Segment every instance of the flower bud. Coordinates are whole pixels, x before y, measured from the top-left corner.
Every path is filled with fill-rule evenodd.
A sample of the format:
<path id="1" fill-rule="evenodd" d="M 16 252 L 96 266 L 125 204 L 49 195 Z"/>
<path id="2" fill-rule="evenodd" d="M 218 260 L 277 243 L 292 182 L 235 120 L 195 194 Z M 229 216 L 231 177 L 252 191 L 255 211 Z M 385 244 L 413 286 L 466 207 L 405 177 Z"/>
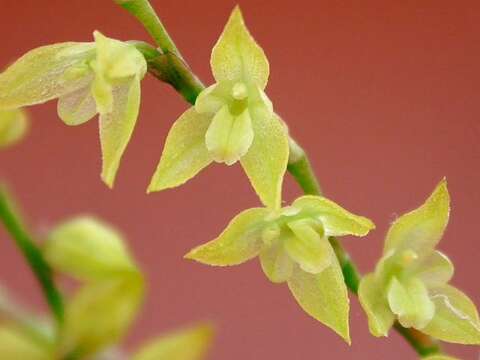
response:
<path id="1" fill-rule="evenodd" d="M 53 268 L 76 278 L 89 281 L 108 280 L 114 275 L 136 272 L 137 270 L 130 256 L 121 236 L 117 231 L 105 224 L 93 218 L 87 217 L 79 217 L 61 224 L 51 232 L 45 245 L 44 252 L 46 259 Z"/>

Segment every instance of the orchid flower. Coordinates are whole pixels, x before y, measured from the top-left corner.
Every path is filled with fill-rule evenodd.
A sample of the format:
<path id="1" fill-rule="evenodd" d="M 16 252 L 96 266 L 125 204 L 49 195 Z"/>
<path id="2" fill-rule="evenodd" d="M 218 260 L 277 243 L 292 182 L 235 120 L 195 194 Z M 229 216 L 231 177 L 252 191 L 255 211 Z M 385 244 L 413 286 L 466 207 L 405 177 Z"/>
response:
<path id="1" fill-rule="evenodd" d="M 411 327 L 440 340 L 465 344 L 480 344 L 480 323 L 478 313 L 472 301 L 463 292 L 448 284 L 454 273 L 453 264 L 446 255 L 435 249 L 441 239 L 448 223 L 450 208 L 450 200 L 446 181 L 442 180 L 431 195 L 421 207 L 398 218 L 391 226 L 387 234 L 383 254 L 374 272 L 367 275 L 362 279 L 359 289 L 359 299 L 368 316 L 370 332 L 376 336 L 386 336 L 396 319 L 404 327 Z"/>
<path id="2" fill-rule="evenodd" d="M 43 103 L 53 99 L 58 99 L 58 115 L 68 125 L 79 125 L 91 119 L 98 113 L 100 117 L 100 139 L 103 159 L 102 178 L 107 185 L 112 187 L 121 158 L 129 141 L 135 125 L 139 110 L 140 100 L 140 83 L 147 70 L 147 64 L 143 56 L 133 45 L 106 37 L 96 30 L 94 36 L 95 41 L 88 43 L 69 42 L 45 46 L 30 51 L 0 74 L 0 109 L 7 110 Z"/>
<path id="3" fill-rule="evenodd" d="M 289 150 L 287 132 L 279 116 L 274 113 L 272 104 L 264 92 L 269 76 L 269 63 L 263 51 L 249 33 L 245 25 L 238 6 L 233 12 L 211 55 L 211 66 L 216 83 L 203 90 L 197 98 L 195 105 L 180 116 L 169 132 L 160 162 L 147 191 L 157 191 L 178 186 L 184 183 L 214 161 L 231 165 L 239 161 L 244 169 L 258 195 L 266 206 L 276 208 L 280 207 L 282 180 L 287 166 Z"/>
<path id="4" fill-rule="evenodd" d="M 235 217 L 219 237 L 190 251 L 185 257 L 208 265 L 221 266 L 228 266 L 240 264 L 258 256 L 264 273 L 271 282 L 278 283 L 287 283 L 292 293 L 301 307 L 313 317 L 333 329 L 348 342 L 350 342 L 348 321 L 349 305 L 347 290 L 339 263 L 328 240 L 332 236 L 343 236 L 347 235 L 364 236 L 374 228 L 374 224 L 366 218 L 352 214 L 335 203 L 323 197 L 315 196 L 303 196 L 294 201 L 292 205 L 278 210 L 267 208 L 254 208 L 244 211 Z"/>

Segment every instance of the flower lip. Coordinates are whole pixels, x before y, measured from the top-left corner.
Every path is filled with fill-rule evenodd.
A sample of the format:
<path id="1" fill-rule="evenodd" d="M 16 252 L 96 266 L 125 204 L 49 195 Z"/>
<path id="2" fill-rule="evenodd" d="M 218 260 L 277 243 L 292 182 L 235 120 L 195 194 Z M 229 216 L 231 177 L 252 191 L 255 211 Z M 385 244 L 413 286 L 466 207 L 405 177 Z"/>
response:
<path id="1" fill-rule="evenodd" d="M 273 223 L 269 225 L 264 229 L 263 229 L 261 237 L 264 244 L 268 246 L 271 246 L 276 239 L 280 237 L 281 231 L 280 227 L 275 223 Z"/>

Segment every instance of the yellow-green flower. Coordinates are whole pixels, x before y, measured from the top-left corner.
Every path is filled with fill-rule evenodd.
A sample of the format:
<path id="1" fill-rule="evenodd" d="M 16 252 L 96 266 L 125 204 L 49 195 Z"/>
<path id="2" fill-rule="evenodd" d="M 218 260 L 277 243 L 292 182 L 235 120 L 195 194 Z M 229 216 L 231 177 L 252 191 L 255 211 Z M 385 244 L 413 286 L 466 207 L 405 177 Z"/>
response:
<path id="1" fill-rule="evenodd" d="M 28 52 L 0 75 L 0 109 L 12 109 L 41 103 L 58 98 L 58 114 L 67 125 L 80 125 L 100 113 L 100 137 L 103 159 L 102 178 L 108 186 L 112 186 L 122 156 L 131 136 L 138 114 L 140 102 L 140 82 L 147 70 L 147 65 L 143 56 L 133 45 L 108 38 L 97 31 L 93 33 L 96 42 L 86 43 L 67 42 L 41 47 Z"/>
<path id="2" fill-rule="evenodd" d="M 4 295 L 0 294 L 0 354 L 7 359 L 47 360 L 61 358 L 89 358 L 116 344 L 127 331 L 137 314 L 143 298 L 144 288 L 143 276 L 130 256 L 122 237 L 116 230 L 102 222 L 90 217 L 77 217 L 55 227 L 48 235 L 43 250 L 47 262 L 56 273 L 69 276 L 79 282 L 79 287 L 65 302 L 65 322 L 55 329 L 52 322 L 39 320 L 16 306 Z"/>
<path id="3" fill-rule="evenodd" d="M 83 286 L 67 302 L 65 318 L 61 331 L 58 352 L 64 355 L 88 356 L 96 353 L 118 342 L 127 331 L 136 316 L 144 297 L 144 281 L 143 276 L 132 259 L 121 235 L 113 228 L 102 222 L 90 217 L 78 217 L 57 226 L 50 234 L 44 248 L 45 257 L 52 268 L 61 273 L 83 282 Z"/>
<path id="4" fill-rule="evenodd" d="M 186 111 L 175 123 L 169 133 L 160 162 L 149 187 L 149 191 L 156 191 L 178 186 L 184 183 L 214 161 L 229 165 L 240 162 L 260 198 L 266 206 L 276 208 L 280 206 L 282 180 L 286 169 L 288 158 L 288 140 L 286 131 L 280 119 L 273 111 L 272 104 L 264 92 L 269 76 L 269 63 L 263 51 L 249 33 L 245 25 L 238 6 L 233 12 L 220 38 L 212 51 L 211 66 L 216 83 L 205 89 L 198 97 L 194 107 Z"/>
<path id="5" fill-rule="evenodd" d="M 0 110 L 0 148 L 7 147 L 13 145 L 22 139 L 28 130 L 29 123 L 27 115 L 25 111 L 21 109 L 12 109 L 10 110 Z"/>
<path id="6" fill-rule="evenodd" d="M 255 208 L 244 211 L 234 218 L 223 233 L 216 239 L 192 250 L 186 257 L 209 265 L 222 266 L 237 265 L 258 256 L 265 275 L 274 283 L 287 283 L 292 293 L 302 308 L 313 317 L 330 327 L 349 342 L 350 341 L 348 323 L 349 304 L 346 287 L 340 266 L 328 239 L 332 236 L 343 236 L 347 235 L 364 236 L 375 226 L 371 221 L 363 217 L 352 214 L 328 199 L 316 196 L 303 196 L 294 201 L 292 205 L 281 209 Z"/>
<path id="7" fill-rule="evenodd" d="M 214 333 L 212 326 L 208 324 L 199 324 L 201 325 L 192 326 L 168 333 L 153 340 L 142 346 L 133 356 L 132 360 L 200 360 L 205 359 L 211 345 Z"/>
<path id="8" fill-rule="evenodd" d="M 446 181 L 442 180 L 433 193 L 421 207 L 400 217 L 391 225 L 386 238 L 383 256 L 373 273 L 367 275 L 362 279 L 359 289 L 359 297 L 362 305 L 368 316 L 370 331 L 374 336 L 386 336 L 396 319 L 405 327 L 412 327 L 443 341 L 467 344 L 480 344 L 480 323 L 478 314 L 474 304 L 463 292 L 448 284 L 453 275 L 454 268 L 447 256 L 435 249 L 442 236 L 448 223 L 450 208 L 450 200 Z"/>
<path id="9" fill-rule="evenodd" d="M 48 319 L 40 319 L 17 306 L 0 287 L 0 359 L 8 359 L 48 360 L 55 359 L 104 359 L 111 349 L 119 349 L 118 343 L 129 329 L 139 310 L 144 296 L 144 277 L 133 260 L 121 234 L 110 226 L 94 218 L 82 216 L 71 219 L 55 227 L 48 235 L 42 251 L 50 267 L 58 274 L 66 275 L 76 280 L 80 285 L 74 293 L 67 298 L 64 323 L 57 329 Z M 131 357 L 135 360 L 200 360 L 204 359 L 211 345 L 214 331 L 210 324 L 199 324 L 162 335 L 141 346 Z"/>

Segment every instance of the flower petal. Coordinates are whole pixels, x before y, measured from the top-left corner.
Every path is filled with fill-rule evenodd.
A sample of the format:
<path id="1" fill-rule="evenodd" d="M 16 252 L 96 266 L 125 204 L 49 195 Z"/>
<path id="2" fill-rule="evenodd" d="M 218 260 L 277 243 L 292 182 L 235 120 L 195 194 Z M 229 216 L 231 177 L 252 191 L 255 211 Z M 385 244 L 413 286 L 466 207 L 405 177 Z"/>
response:
<path id="1" fill-rule="evenodd" d="M 101 114 L 105 114 L 113 112 L 114 104 L 114 99 L 113 88 L 112 83 L 108 81 L 104 73 L 98 71 L 92 83 L 91 92 L 96 104 L 96 108 L 97 112 Z"/>
<path id="2" fill-rule="evenodd" d="M 61 96 L 84 86 L 89 78 L 88 74 L 83 73 L 79 76 L 66 76 L 68 71 L 90 58 L 94 55 L 94 43 L 79 43 L 69 42 L 40 47 L 30 51 L 0 74 L 0 108 L 15 108 L 42 103 Z"/>
<path id="3" fill-rule="evenodd" d="M 13 145 L 22 139 L 28 130 L 29 124 L 29 120 L 27 114 L 24 110 L 20 109 L 14 109 L 10 110 L 0 110 L 0 149 L 9 146 Z"/>
<path id="4" fill-rule="evenodd" d="M 267 83 L 269 74 L 269 66 L 268 61 L 263 51 L 250 34 L 246 27 L 239 7 L 235 7 L 229 19 L 221 36 L 212 51 L 211 62 L 212 71 L 217 82 L 226 80 L 239 81 L 250 83 L 254 83 L 264 89 Z"/>
<path id="5" fill-rule="evenodd" d="M 400 250 L 411 249 L 421 256 L 434 248 L 440 240 L 448 223 L 450 208 L 450 199 L 445 178 L 439 183 L 434 191 L 422 206 L 408 213 L 403 215 L 392 224 L 388 232 L 385 243 L 384 254 L 391 250 Z"/>
<path id="6" fill-rule="evenodd" d="M 158 166 L 148 188 L 148 192 L 157 191 L 178 186 L 192 178 L 213 161 L 211 156 L 206 147 L 205 142 L 205 135 L 212 118 L 208 115 L 197 113 L 194 108 L 190 108 L 179 117 L 172 127 L 167 137 L 163 152 Z"/>
<path id="7" fill-rule="evenodd" d="M 285 239 L 285 249 L 291 258 L 300 265 L 301 269 L 310 273 L 319 273 L 329 266 L 330 266 L 334 259 L 330 250 L 331 246 L 326 238 L 324 238 L 309 224 L 309 220 L 297 220 L 286 223 L 287 225 L 292 231 L 294 235 Z"/>
<path id="8" fill-rule="evenodd" d="M 195 110 L 200 114 L 207 113 L 214 114 L 218 112 L 222 107 L 228 103 L 229 99 L 229 91 L 231 87 L 231 82 L 223 82 L 214 84 L 208 87 L 201 92 L 196 99 L 195 104 Z"/>
<path id="9" fill-rule="evenodd" d="M 282 241 L 275 241 L 271 246 L 267 246 L 262 249 L 259 255 L 260 260 L 262 268 L 265 274 L 269 280 L 275 283 L 281 283 L 289 279 L 293 271 L 295 264 L 286 252 L 283 246 Z"/>
<path id="10" fill-rule="evenodd" d="M 279 117 L 275 113 L 272 117 L 259 121 L 253 117 L 252 121 L 253 129 L 255 135 L 249 150 L 240 160 L 241 164 L 245 171 L 253 187 L 265 206 L 276 209 L 280 207 L 283 178 L 287 167 L 289 152 L 288 137 Z"/>
<path id="11" fill-rule="evenodd" d="M 95 31 L 94 34 L 96 49 L 96 60 L 94 68 L 97 74 L 102 74 L 103 77 L 110 79 L 116 79 L 136 76 L 141 80 L 144 76 L 147 70 L 147 64 L 145 59 L 141 52 L 136 49 L 134 45 L 104 36 L 100 31 Z"/>
<path id="12" fill-rule="evenodd" d="M 315 215 L 321 220 L 324 227 L 325 233 L 329 236 L 341 236 L 345 235 L 364 236 L 371 230 L 375 228 L 375 225 L 367 218 L 353 214 L 349 212 L 332 201 L 320 196 L 307 195 L 299 198 L 293 202 L 292 206 Z"/>
<path id="13" fill-rule="evenodd" d="M 374 274 L 368 274 L 362 278 L 358 292 L 360 302 L 367 315 L 369 327 L 371 334 L 378 337 L 383 336 L 388 336 L 388 333 L 394 322 L 395 317 L 390 308 L 387 300 L 383 292 L 383 286 L 376 281 Z"/>
<path id="14" fill-rule="evenodd" d="M 207 130 L 205 137 L 205 143 L 208 150 L 211 154 L 214 160 L 218 162 L 224 162 L 227 156 L 229 139 L 233 126 L 235 120 L 233 116 L 230 112 L 228 106 L 224 105 L 214 116 Z"/>
<path id="15" fill-rule="evenodd" d="M 200 325 L 175 331 L 162 336 L 145 345 L 133 356 L 133 360 L 200 360 L 205 359 L 212 342 L 213 334 L 213 328 L 209 325 Z"/>
<path id="16" fill-rule="evenodd" d="M 248 106 L 251 113 L 252 118 L 259 122 L 267 121 L 273 114 L 273 105 L 271 101 L 262 89 L 258 86 L 250 86 L 249 95 L 249 99 Z"/>
<path id="17" fill-rule="evenodd" d="M 100 115 L 100 137 L 103 161 L 102 176 L 103 181 L 111 188 L 114 182 L 115 176 L 119 166 L 120 161 L 132 134 L 138 116 L 140 103 L 140 80 L 137 76 L 125 82 L 116 86 L 113 90 L 113 112 Z"/>
<path id="18" fill-rule="evenodd" d="M 424 259 L 422 259 L 420 263 L 414 270 L 415 276 L 422 280 L 428 287 L 437 287 L 448 283 L 453 276 L 454 272 L 454 268 L 452 263 L 448 257 L 439 251 L 434 251 L 428 256 Z"/>
<path id="19" fill-rule="evenodd" d="M 55 227 L 49 235 L 44 246 L 44 255 L 48 262 L 54 269 L 79 279 L 88 281 L 109 280 L 113 276 L 132 273 L 137 271 L 136 267 L 131 258 L 121 235 L 114 229 L 99 220 L 89 217 L 79 217 L 67 221 Z"/>
<path id="20" fill-rule="evenodd" d="M 395 277 L 391 281 L 388 291 L 387 297 L 390 308 L 394 314 L 396 314 L 401 325 L 405 327 L 413 327 L 420 330 L 424 328 L 430 321 L 433 317 L 435 312 L 435 304 L 430 300 L 428 292 L 425 286 L 421 280 L 414 278 L 401 282 Z"/>
<path id="21" fill-rule="evenodd" d="M 262 246 L 262 232 L 265 221 L 265 217 L 271 212 L 264 208 L 253 208 L 244 211 L 238 215 L 232 220 L 224 231 L 215 239 L 190 251 L 185 257 L 205 264 L 219 266 L 226 266 L 237 265 L 247 261 L 258 255 Z"/>
<path id="22" fill-rule="evenodd" d="M 140 276 L 124 279 L 117 279 L 106 282 L 95 282 L 86 285 L 78 291 L 68 304 L 65 316 L 65 323 L 62 329 L 60 346 L 63 354 L 77 353 L 80 358 L 87 357 L 103 348 L 118 342 L 128 329 L 135 317 L 143 300 L 144 288 L 143 281 Z"/>
<path id="23" fill-rule="evenodd" d="M 333 261 L 329 267 L 319 274 L 311 274 L 303 271 L 298 266 L 288 281 L 288 285 L 292 293 L 299 304 L 309 315 L 332 329 L 350 344 L 350 340 L 348 319 L 349 313 L 349 301 L 346 287 L 340 266 L 337 261 Z"/>
<path id="24" fill-rule="evenodd" d="M 440 340 L 454 343 L 465 344 L 480 344 L 480 322 L 478 313 L 476 308 L 472 301 L 461 291 L 449 285 L 444 285 L 430 290 L 430 296 L 434 303 L 436 308 L 435 315 L 432 320 L 422 331 L 427 334 Z"/>
<path id="25" fill-rule="evenodd" d="M 147 69 L 146 61 L 142 54 L 131 44 L 109 38 L 95 30 L 94 34 L 96 49 L 96 56 L 91 65 L 95 73 L 95 77 L 92 87 L 92 94 L 96 102 L 98 113 L 103 114 L 113 112 L 114 102 L 114 85 L 120 80 L 125 80 L 129 78 L 136 78 L 139 82 L 144 76 Z"/>
<path id="26" fill-rule="evenodd" d="M 97 113 L 97 108 L 95 100 L 91 94 L 91 86 L 89 85 L 74 91 L 59 98 L 57 109 L 59 117 L 63 120 L 65 124 L 73 126 L 82 124 L 94 117 Z"/>
<path id="27" fill-rule="evenodd" d="M 52 360 L 53 352 L 51 348 L 51 344 L 45 344 L 39 341 L 38 337 L 33 336 L 28 330 L 12 324 L 13 325 L 2 325 L 0 328 L 0 353 L 3 359 L 20 359 L 43 360 Z"/>
<path id="28" fill-rule="evenodd" d="M 432 356 L 428 356 L 422 359 L 426 360 L 460 360 L 460 359 L 445 355 L 430 355 Z"/>

